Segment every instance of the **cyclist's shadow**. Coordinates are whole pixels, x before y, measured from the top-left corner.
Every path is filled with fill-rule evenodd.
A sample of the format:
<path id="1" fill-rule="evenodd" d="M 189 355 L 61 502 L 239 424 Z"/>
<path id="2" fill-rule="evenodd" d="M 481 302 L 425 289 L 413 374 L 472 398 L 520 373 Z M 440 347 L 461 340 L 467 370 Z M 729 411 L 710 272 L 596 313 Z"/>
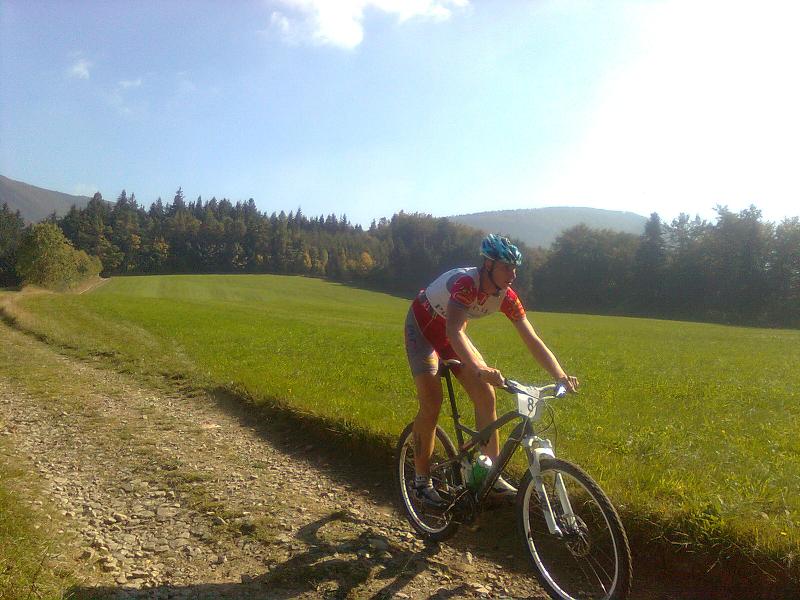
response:
<path id="1" fill-rule="evenodd" d="M 299 583 L 303 585 L 310 591 L 316 591 L 324 597 L 335 598 L 349 597 L 350 592 L 367 582 L 378 564 L 382 564 L 384 568 L 373 578 L 377 580 L 391 580 L 379 590 L 371 593 L 369 597 L 374 599 L 391 598 L 427 568 L 428 558 L 438 553 L 439 545 L 427 545 L 423 550 L 416 552 L 390 547 L 392 558 L 379 563 L 365 557 L 345 558 L 338 555 L 353 555 L 356 547 L 369 548 L 369 538 L 379 537 L 367 528 L 355 537 L 331 542 L 321 539 L 320 532 L 325 526 L 337 522 L 363 526 L 364 522 L 343 511 L 338 511 L 303 527 L 295 534 L 295 538 L 310 546 L 307 550 L 275 566 L 267 573 L 255 579 L 270 590 L 270 598 L 288 598 L 297 596 Z M 281 594 L 281 588 L 287 588 L 286 595 Z"/>

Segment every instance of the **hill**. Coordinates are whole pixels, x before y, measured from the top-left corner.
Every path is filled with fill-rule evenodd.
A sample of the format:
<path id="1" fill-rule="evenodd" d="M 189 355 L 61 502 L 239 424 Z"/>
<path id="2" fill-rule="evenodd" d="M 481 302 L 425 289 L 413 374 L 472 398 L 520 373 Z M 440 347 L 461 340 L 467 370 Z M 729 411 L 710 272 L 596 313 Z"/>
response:
<path id="1" fill-rule="evenodd" d="M 19 210 L 22 217 L 28 223 L 40 221 L 54 212 L 59 216 L 66 214 L 72 205 L 84 208 L 91 198 L 84 196 L 77 196 L 45 189 L 10 179 L 0 174 L 0 206 L 4 203 L 8 204 L 9 208 L 13 211 Z"/>
<path id="2" fill-rule="evenodd" d="M 542 208 L 493 211 L 447 217 L 453 221 L 487 232 L 501 233 L 518 239 L 532 247 L 549 247 L 561 232 L 579 224 L 583 224 L 596 229 L 608 229 L 640 235 L 648 218 L 634 213 L 581 207 L 548 207 Z"/>

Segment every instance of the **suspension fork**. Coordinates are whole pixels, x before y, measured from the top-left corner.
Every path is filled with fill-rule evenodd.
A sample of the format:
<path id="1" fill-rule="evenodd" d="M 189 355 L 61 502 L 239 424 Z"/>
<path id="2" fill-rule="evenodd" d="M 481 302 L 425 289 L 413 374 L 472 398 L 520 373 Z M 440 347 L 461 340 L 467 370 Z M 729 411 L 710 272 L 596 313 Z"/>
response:
<path id="1" fill-rule="evenodd" d="M 523 446 L 528 456 L 529 470 L 531 474 L 534 486 L 539 496 L 544 518 L 550 533 L 563 538 L 564 533 L 557 524 L 551 503 L 541 475 L 540 459 L 545 458 L 556 458 L 550 441 L 536 436 L 528 436 L 523 441 Z M 554 486 L 563 517 L 570 528 L 574 527 L 575 517 L 561 473 L 556 473 Z"/>

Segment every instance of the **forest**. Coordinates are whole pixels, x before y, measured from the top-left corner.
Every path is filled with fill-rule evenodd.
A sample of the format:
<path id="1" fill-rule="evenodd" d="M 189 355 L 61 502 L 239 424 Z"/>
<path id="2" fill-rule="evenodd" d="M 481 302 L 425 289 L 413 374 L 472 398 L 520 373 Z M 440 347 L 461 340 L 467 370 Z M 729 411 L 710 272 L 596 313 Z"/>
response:
<path id="1" fill-rule="evenodd" d="M 58 227 L 86 273 L 86 255 L 100 259 L 102 275 L 185 273 L 280 273 L 322 277 L 410 296 L 446 269 L 479 264 L 478 249 L 483 233 L 443 218 L 401 212 L 372 223 L 368 229 L 350 223 L 345 215 L 306 216 L 301 210 L 268 214 L 258 210 L 253 199 L 235 204 L 226 199 L 186 201 L 180 187 L 170 203 L 159 200 L 145 208 L 123 190 L 114 203 L 106 202 L 98 192 L 84 209 L 73 208 L 63 217 L 52 216 L 46 221 Z M 737 213 L 718 205 L 713 223 L 683 214 L 668 224 L 653 212 L 641 236 L 579 225 L 564 231 L 550 248 L 529 248 L 519 243 L 525 257 L 514 286 L 529 309 L 538 310 L 642 316 L 764 326 L 800 327 L 800 220 L 796 217 L 775 224 L 764 220 L 755 205 Z M 4 205 L 0 210 L 0 285 L 17 285 L 31 280 L 30 260 L 26 271 L 17 264 L 37 226 L 26 226 L 20 216 Z"/>

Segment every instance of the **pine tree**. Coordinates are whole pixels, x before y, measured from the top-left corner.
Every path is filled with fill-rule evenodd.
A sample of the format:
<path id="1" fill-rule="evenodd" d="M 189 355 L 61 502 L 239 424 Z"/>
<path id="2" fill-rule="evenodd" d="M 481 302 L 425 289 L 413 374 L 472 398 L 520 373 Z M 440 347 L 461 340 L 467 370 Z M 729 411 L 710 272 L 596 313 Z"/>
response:
<path id="1" fill-rule="evenodd" d="M 645 226 L 644 232 L 640 238 L 634 261 L 633 271 L 635 294 L 637 309 L 652 314 L 659 314 L 664 303 L 664 280 L 666 264 L 666 252 L 661 219 L 657 213 L 652 213 Z"/>
<path id="2" fill-rule="evenodd" d="M 24 229 L 24 221 L 21 216 L 19 211 L 12 212 L 6 203 L 3 204 L 0 208 L 0 285 L 14 285 L 18 283 L 17 273 L 15 269 L 16 261 L 16 254 L 22 238 Z"/>

